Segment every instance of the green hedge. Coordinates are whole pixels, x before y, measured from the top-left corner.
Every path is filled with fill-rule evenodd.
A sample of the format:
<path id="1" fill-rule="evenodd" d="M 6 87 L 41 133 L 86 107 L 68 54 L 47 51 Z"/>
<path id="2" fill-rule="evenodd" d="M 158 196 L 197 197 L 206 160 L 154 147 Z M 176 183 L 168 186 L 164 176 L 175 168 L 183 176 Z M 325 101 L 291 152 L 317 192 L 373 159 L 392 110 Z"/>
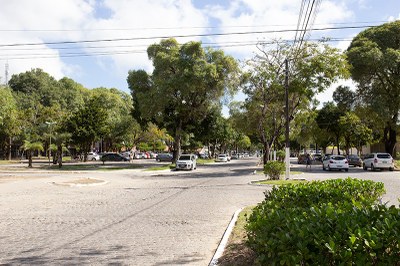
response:
<path id="1" fill-rule="evenodd" d="M 294 185 L 282 186 L 266 193 L 266 199 L 255 208 L 249 218 L 246 228 L 248 236 L 248 243 L 258 256 L 258 262 L 262 265 L 400 265 L 400 212 L 398 208 L 374 204 L 384 192 L 383 183 L 377 183 L 348 178 L 344 180 L 333 180 Z"/>
<path id="2" fill-rule="evenodd" d="M 285 171 L 285 166 L 284 162 L 278 161 L 268 161 L 264 166 L 264 174 L 269 176 L 270 179 L 274 180 L 278 180 L 280 179 L 280 175 Z"/>

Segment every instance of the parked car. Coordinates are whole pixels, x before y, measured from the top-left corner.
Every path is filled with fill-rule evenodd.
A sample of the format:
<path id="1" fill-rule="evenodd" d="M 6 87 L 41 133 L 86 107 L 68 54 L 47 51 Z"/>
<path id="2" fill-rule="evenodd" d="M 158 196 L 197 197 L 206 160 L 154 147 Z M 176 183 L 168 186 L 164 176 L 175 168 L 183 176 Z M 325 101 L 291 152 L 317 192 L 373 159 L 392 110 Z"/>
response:
<path id="1" fill-rule="evenodd" d="M 126 152 L 121 153 L 121 157 L 122 156 L 128 159 L 129 161 L 130 159 L 130 152 L 128 151 L 124 151 Z"/>
<path id="2" fill-rule="evenodd" d="M 126 158 L 121 155 L 117 153 L 106 153 L 108 154 L 104 154 L 101 158 L 101 162 L 102 160 L 104 164 L 105 161 L 129 161 L 129 158 Z"/>
<path id="3" fill-rule="evenodd" d="M 364 159 L 363 165 L 363 169 L 366 170 L 369 168 L 373 171 L 377 169 L 388 169 L 391 171 L 395 170 L 394 169 L 394 161 L 392 157 L 389 153 L 372 153 L 365 156 Z"/>
<path id="4" fill-rule="evenodd" d="M 181 154 L 176 162 L 176 170 L 192 170 L 197 168 L 197 156 L 193 154 Z"/>
<path id="5" fill-rule="evenodd" d="M 345 156 L 341 155 L 326 155 L 323 159 L 322 164 L 323 162 L 323 170 L 327 170 L 329 171 L 333 169 L 339 170 L 343 170 L 347 172 L 348 172 L 349 166 L 348 161 Z"/>
<path id="6" fill-rule="evenodd" d="M 87 160 L 90 161 L 95 161 L 100 160 L 100 155 L 95 152 L 89 152 L 87 155 Z"/>
<path id="7" fill-rule="evenodd" d="M 347 157 L 349 165 L 352 165 L 356 167 L 359 166 L 357 167 L 362 167 L 363 163 L 362 159 L 357 155 L 348 155 Z"/>
<path id="8" fill-rule="evenodd" d="M 156 161 L 161 162 L 171 162 L 173 158 L 173 156 L 169 153 L 161 153 L 157 155 Z"/>
<path id="9" fill-rule="evenodd" d="M 228 162 L 228 156 L 225 154 L 219 154 L 215 160 L 215 162 Z"/>
<path id="10" fill-rule="evenodd" d="M 231 159 L 239 159 L 239 154 L 232 154 L 231 157 Z"/>

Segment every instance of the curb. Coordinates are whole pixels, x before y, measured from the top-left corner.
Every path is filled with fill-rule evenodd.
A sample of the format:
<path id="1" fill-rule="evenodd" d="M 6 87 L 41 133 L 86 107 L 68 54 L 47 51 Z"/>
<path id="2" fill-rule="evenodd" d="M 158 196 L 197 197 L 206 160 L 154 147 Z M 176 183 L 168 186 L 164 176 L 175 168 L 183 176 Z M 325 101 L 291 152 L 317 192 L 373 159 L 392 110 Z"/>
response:
<path id="1" fill-rule="evenodd" d="M 228 226 L 225 231 L 223 236 L 213 257 L 209 264 L 209 266 L 217 266 L 218 260 L 222 255 L 226 246 L 227 243 L 230 235 L 235 225 L 238 218 L 239 213 L 244 209 L 242 208 L 238 209 L 233 215 L 231 220 Z"/>

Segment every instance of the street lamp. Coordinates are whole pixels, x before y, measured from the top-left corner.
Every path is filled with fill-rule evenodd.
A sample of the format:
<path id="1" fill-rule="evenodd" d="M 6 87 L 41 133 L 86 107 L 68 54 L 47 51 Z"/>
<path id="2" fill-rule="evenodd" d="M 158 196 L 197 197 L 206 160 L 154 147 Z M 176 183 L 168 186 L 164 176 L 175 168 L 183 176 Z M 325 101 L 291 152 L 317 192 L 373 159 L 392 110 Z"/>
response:
<path id="1" fill-rule="evenodd" d="M 50 131 L 49 140 L 49 165 L 50 167 L 51 153 L 51 142 L 52 132 L 52 128 L 51 126 L 57 123 L 55 122 L 50 122 L 46 121 L 45 123 L 49 126 Z"/>

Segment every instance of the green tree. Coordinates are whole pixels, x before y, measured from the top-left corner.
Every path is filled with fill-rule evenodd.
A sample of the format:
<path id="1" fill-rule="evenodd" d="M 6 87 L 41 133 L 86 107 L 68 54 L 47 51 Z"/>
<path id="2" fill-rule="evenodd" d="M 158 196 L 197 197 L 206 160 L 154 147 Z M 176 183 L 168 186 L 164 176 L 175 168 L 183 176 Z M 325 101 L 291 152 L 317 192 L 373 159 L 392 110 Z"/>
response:
<path id="1" fill-rule="evenodd" d="M 347 57 L 351 67 L 350 69 L 352 78 L 358 83 L 358 92 L 362 97 L 363 103 L 369 106 L 379 114 L 379 119 L 383 120 L 385 124 L 383 132 L 383 140 L 385 144 L 385 151 L 394 155 L 399 117 L 400 105 L 400 44 L 399 40 L 400 30 L 400 21 L 395 21 L 378 26 L 370 28 L 359 33 L 353 40 L 347 51 Z"/>
<path id="2" fill-rule="evenodd" d="M 347 67 L 344 56 L 336 49 L 332 48 L 325 44 L 317 43 L 307 43 L 293 54 L 294 49 L 288 43 L 277 42 L 271 46 L 264 46 L 260 49 L 260 53 L 247 63 L 248 72 L 245 77 L 244 88 L 244 93 L 248 96 L 244 106 L 247 117 L 250 124 L 250 128 L 257 130 L 257 135 L 264 148 L 264 165 L 268 159 L 271 146 L 275 143 L 282 134 L 285 127 L 286 118 L 285 115 L 285 79 L 289 78 L 288 90 L 289 108 L 288 118 L 291 122 L 299 111 L 299 110 L 306 109 L 313 101 L 315 95 L 324 90 L 341 77 L 346 77 L 347 73 Z M 288 59 L 288 70 L 285 66 Z M 287 77 L 287 70 L 289 73 Z"/>
<path id="3" fill-rule="evenodd" d="M 340 154 L 340 142 L 342 135 L 342 131 L 340 127 L 339 121 L 342 115 L 344 115 L 344 112 L 339 109 L 333 102 L 328 102 L 324 104 L 324 106 L 318 112 L 316 119 L 317 125 L 318 123 L 319 128 L 324 129 L 334 140 L 335 145 L 336 143 L 338 154 Z"/>
<path id="4" fill-rule="evenodd" d="M 238 68 L 235 60 L 231 57 L 224 54 L 221 50 L 203 49 L 200 42 L 189 42 L 181 45 L 174 39 L 163 40 L 158 44 L 151 45 L 147 50 L 149 58 L 153 63 L 154 69 L 152 75 L 148 75 L 143 70 L 129 71 L 127 81 L 132 94 L 134 106 L 134 113 L 139 123 L 146 124 L 149 120 L 155 123 L 161 128 L 166 128 L 174 138 L 174 159 L 179 154 L 181 149 L 182 137 L 190 132 L 192 125 L 205 119 L 212 105 L 218 104 L 226 89 L 235 88 L 234 83 Z"/>
<path id="5" fill-rule="evenodd" d="M 43 146 L 41 142 L 30 142 L 29 140 L 25 140 L 23 146 L 22 145 L 23 150 L 27 152 L 28 156 L 28 167 L 31 168 L 32 168 L 32 160 L 33 152 L 36 151 L 44 151 Z"/>
<path id="6" fill-rule="evenodd" d="M 349 88 L 351 87 L 345 86 L 338 86 L 334 92 L 333 93 L 333 99 L 336 104 L 338 108 L 345 112 L 348 111 L 354 110 L 355 105 L 356 101 L 356 93 Z"/>
<path id="7" fill-rule="evenodd" d="M 19 112 L 15 98 L 14 98 L 10 89 L 5 87 L 0 87 L 0 128 L 1 148 L 7 151 L 7 156 L 8 160 L 11 160 L 11 150 L 12 142 L 13 138 L 21 132 Z"/>
<path id="8" fill-rule="evenodd" d="M 66 121 L 65 128 L 67 132 L 71 133 L 71 139 L 72 143 L 76 145 L 78 149 L 84 152 L 84 159 L 86 162 L 87 154 L 91 148 L 94 141 L 100 140 L 100 137 L 104 134 L 107 118 L 107 113 L 106 111 L 96 97 L 92 97 L 83 107 L 79 109 Z"/>
<path id="9" fill-rule="evenodd" d="M 349 154 L 350 148 L 353 147 L 357 147 L 358 152 L 360 152 L 362 145 L 366 145 L 372 141 L 372 130 L 362 123 L 359 117 L 355 113 L 351 112 L 347 112 L 339 118 L 338 124 L 343 136 L 345 147 L 346 153 Z"/>

